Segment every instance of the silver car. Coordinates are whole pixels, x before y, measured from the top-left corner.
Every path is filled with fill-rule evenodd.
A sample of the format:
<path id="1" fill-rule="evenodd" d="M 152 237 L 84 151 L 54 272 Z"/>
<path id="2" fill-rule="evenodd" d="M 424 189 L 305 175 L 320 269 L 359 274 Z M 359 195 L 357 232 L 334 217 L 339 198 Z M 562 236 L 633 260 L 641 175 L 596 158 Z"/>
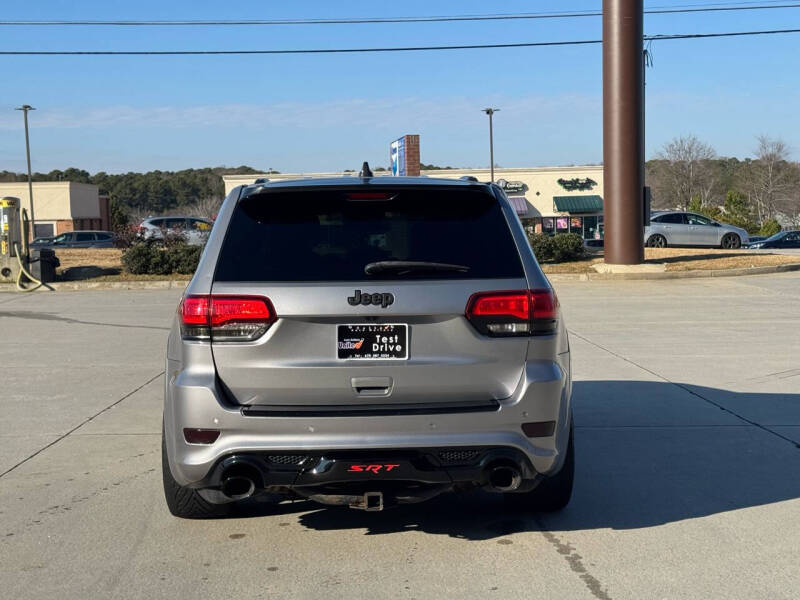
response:
<path id="1" fill-rule="evenodd" d="M 153 217 L 143 220 L 139 226 L 139 236 L 146 241 L 163 241 L 167 236 L 180 237 L 189 245 L 203 245 L 207 241 L 214 223 L 207 219 L 195 217 L 170 216 L 172 217 Z"/>
<path id="2" fill-rule="evenodd" d="M 720 223 L 705 216 L 687 212 L 673 211 L 656 212 L 651 216 L 650 225 L 644 228 L 644 242 L 647 247 L 686 246 L 710 246 L 731 249 L 739 248 L 748 242 L 748 234 L 746 230 L 730 225 Z"/>
<path id="3" fill-rule="evenodd" d="M 277 182 L 236 187 L 226 198 L 197 270 L 182 299 L 168 339 L 162 457 L 164 490 L 169 511 L 180 517 L 219 516 L 235 502 L 263 492 L 366 510 L 379 510 L 398 503 L 418 502 L 449 490 L 479 488 L 501 493 L 530 510 L 557 510 L 569 503 L 574 465 L 569 339 L 556 296 L 536 261 L 521 224 L 503 191 L 495 185 L 433 178 L 372 177 L 367 168 L 366 176 Z"/>

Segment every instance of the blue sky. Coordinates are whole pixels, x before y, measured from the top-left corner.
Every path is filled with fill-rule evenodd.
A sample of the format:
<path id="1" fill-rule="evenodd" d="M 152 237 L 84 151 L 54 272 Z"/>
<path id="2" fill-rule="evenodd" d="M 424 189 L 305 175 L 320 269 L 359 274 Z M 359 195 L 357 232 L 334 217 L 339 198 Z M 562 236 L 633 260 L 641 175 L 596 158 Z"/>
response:
<path id="1" fill-rule="evenodd" d="M 27 102 L 38 109 L 30 115 L 33 169 L 43 171 L 71 166 L 113 172 L 244 164 L 288 172 L 357 169 L 365 159 L 375 166 L 388 164 L 388 142 L 404 133 L 420 133 L 422 161 L 457 166 L 488 167 L 486 105 L 502 108 L 495 118 L 495 161 L 505 167 L 594 163 L 602 161 L 601 46 L 342 55 L 157 57 L 3 57 L 0 102 L 0 169 L 25 170 L 22 116 L 12 108 Z M 647 71 L 647 153 L 649 158 L 673 136 L 692 133 L 712 145 L 721 156 L 750 156 L 760 133 L 783 138 L 800 159 L 800 33 L 779 36 L 654 42 L 655 67 Z M 600 18 L 560 20 L 266 27 L 101 28 L 97 27 L 0 27 L 0 50 L 127 49 L 268 49 L 518 42 L 600 38 Z M 34 3 L 3 3 L 2 19 L 264 19 L 473 14 L 599 9 L 601 1 L 444 2 L 407 0 L 401 3 L 308 1 L 291 3 L 268 1 L 207 2 L 187 0 L 120 2 L 38 0 Z M 646 35 L 800 27 L 800 8 L 776 10 L 682 15 L 646 15 Z M 644 7 L 711 4 L 710 0 L 649 0 Z"/>

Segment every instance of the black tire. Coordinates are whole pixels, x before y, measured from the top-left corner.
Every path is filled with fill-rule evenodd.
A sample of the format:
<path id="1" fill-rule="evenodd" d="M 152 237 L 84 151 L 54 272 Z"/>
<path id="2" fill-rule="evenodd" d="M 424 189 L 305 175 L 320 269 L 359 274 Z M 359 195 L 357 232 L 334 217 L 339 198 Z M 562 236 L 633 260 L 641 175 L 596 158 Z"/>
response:
<path id="1" fill-rule="evenodd" d="M 658 234 L 654 234 L 648 238 L 646 245 L 647 247 L 662 248 L 667 248 L 667 242 L 666 238 L 662 235 Z"/>
<path id="2" fill-rule="evenodd" d="M 721 243 L 721 248 L 726 249 L 739 249 L 741 246 L 741 238 L 737 234 L 733 233 L 728 233 L 723 236 Z"/>
<path id="3" fill-rule="evenodd" d="M 533 512 L 556 512 L 567 506 L 571 498 L 574 479 L 574 444 L 573 427 L 571 423 L 568 445 L 564 462 L 560 471 L 556 474 L 546 478 L 535 488 L 529 492 L 516 494 L 510 493 L 506 494 L 507 499 L 511 501 L 516 507 Z"/>
<path id="4" fill-rule="evenodd" d="M 163 485 L 166 503 L 171 514 L 177 517 L 191 519 L 219 517 L 224 516 L 227 512 L 229 505 L 225 504 L 220 505 L 211 503 L 202 498 L 196 490 L 179 485 L 172 476 L 168 462 L 164 434 L 162 429 L 162 473 Z"/>

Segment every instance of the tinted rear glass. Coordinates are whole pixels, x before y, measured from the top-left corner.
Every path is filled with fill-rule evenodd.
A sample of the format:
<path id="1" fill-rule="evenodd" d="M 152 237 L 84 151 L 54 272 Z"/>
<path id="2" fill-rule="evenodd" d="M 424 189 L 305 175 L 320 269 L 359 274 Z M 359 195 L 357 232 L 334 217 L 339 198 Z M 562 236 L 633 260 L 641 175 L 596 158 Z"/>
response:
<path id="1" fill-rule="evenodd" d="M 681 224 L 684 222 L 684 217 L 682 213 L 669 213 L 671 214 L 666 214 L 659 217 L 655 220 L 660 223 Z"/>
<path id="2" fill-rule="evenodd" d="M 241 201 L 235 210 L 221 250 L 215 276 L 217 281 L 337 281 L 406 279 L 522 278 L 524 273 L 518 252 L 498 202 L 493 196 L 469 190 L 410 190 L 389 191 L 390 199 L 354 199 L 345 191 L 305 191 L 270 193 L 250 197 Z M 469 266 L 466 272 L 441 272 L 419 271 L 400 275 L 385 274 L 365 275 L 364 268 L 369 262 L 398 261 L 424 261 Z M 364 193 L 363 188 L 352 193 Z"/>

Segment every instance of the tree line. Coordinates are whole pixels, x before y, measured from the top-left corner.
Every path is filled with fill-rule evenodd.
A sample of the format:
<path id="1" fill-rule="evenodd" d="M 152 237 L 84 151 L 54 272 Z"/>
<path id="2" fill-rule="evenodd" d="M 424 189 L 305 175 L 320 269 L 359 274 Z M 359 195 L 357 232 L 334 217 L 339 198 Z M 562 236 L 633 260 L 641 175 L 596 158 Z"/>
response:
<path id="1" fill-rule="evenodd" d="M 800 227 L 800 162 L 790 161 L 790 150 L 784 141 L 766 136 L 759 136 L 755 141 L 754 158 L 739 159 L 718 156 L 713 148 L 693 135 L 676 138 L 665 144 L 655 159 L 646 163 L 646 183 L 652 188 L 653 208 L 678 209 L 704 214 L 721 221 L 745 228 L 751 233 L 760 232 L 764 234 L 780 230 L 780 226 Z"/>
<path id="2" fill-rule="evenodd" d="M 645 164 L 646 183 L 651 187 L 654 209 L 673 208 L 697 212 L 745 228 L 752 233 L 774 229 L 777 224 L 800 227 L 800 163 L 791 161 L 789 148 L 782 140 L 763 136 L 756 139 L 753 158 L 740 159 L 718 156 L 713 148 L 693 135 L 675 138 L 663 146 L 655 158 Z M 110 174 L 102 171 L 92 174 L 82 169 L 74 168 L 33 174 L 33 181 L 70 181 L 96 184 L 110 198 L 113 225 L 117 227 L 140 217 L 190 211 L 197 216 L 214 216 L 224 196 L 223 174 L 254 174 L 264 172 L 245 165 L 237 167 L 220 167 L 139 173 Z M 0 182 L 27 181 L 26 174 L 0 170 Z M 420 165 L 426 169 L 443 169 L 434 165 Z"/>

